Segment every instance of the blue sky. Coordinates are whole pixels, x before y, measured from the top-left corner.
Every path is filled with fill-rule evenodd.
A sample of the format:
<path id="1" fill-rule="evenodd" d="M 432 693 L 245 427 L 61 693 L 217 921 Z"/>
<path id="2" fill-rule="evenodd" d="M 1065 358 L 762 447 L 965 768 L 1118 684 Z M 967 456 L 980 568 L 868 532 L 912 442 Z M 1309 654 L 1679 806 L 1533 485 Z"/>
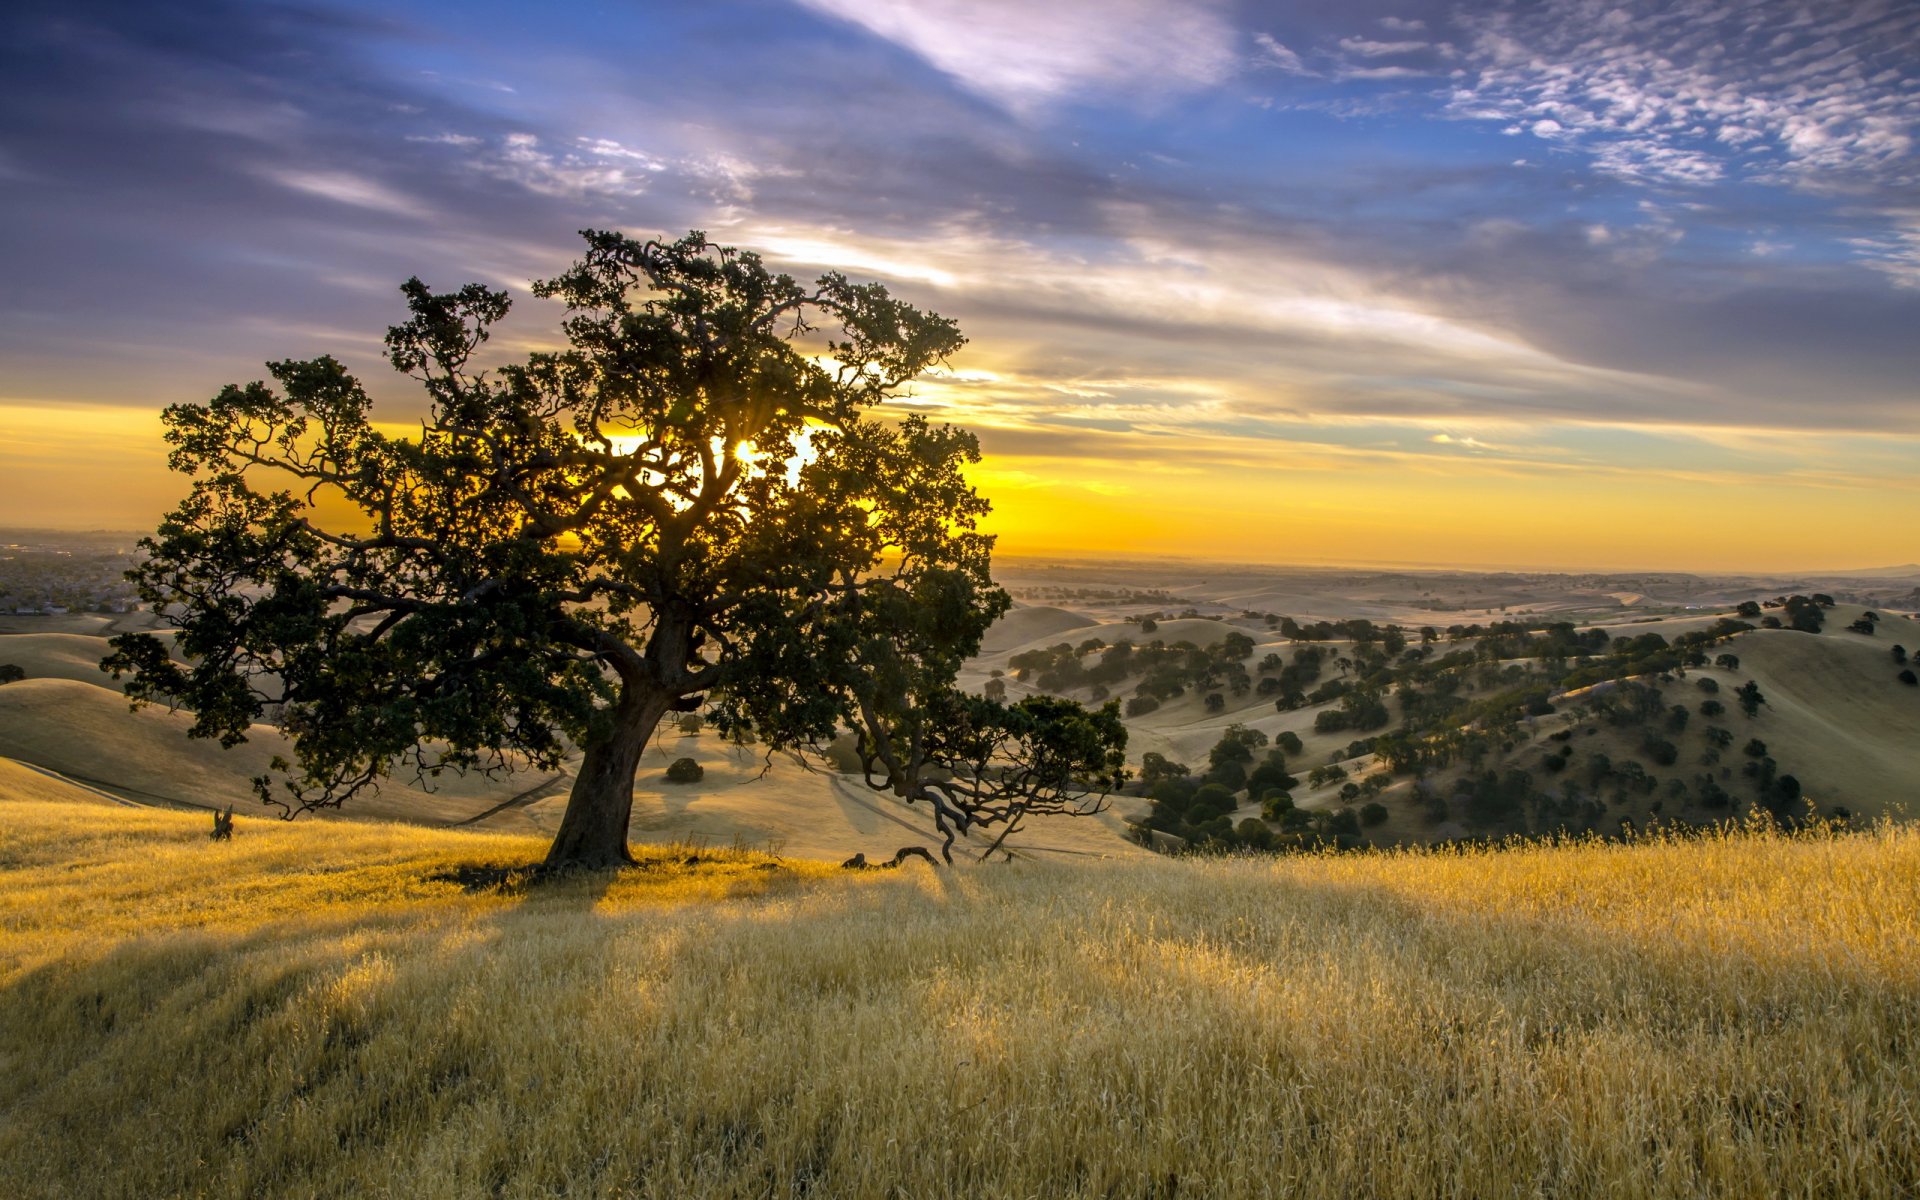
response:
<path id="1" fill-rule="evenodd" d="M 699 227 L 801 273 L 832 267 L 875 278 L 960 320 L 974 344 L 919 402 L 978 428 L 1031 544 L 1045 509 L 1141 518 L 1146 549 L 1194 539 L 1168 518 L 1195 458 L 1222 464 L 1265 505 L 1300 501 L 1271 478 L 1324 480 L 1341 471 L 1431 477 L 1437 505 L 1531 479 L 1540 504 L 1560 503 L 1616 478 L 1639 490 L 1712 486 L 1840 519 L 1848 504 L 1919 517 L 1920 380 L 1920 5 L 1886 3 L 1213 4 L 1131 0 L 764 0 L 752 3 L 51 4 L 25 0 L 0 17 L 0 365 L 0 412 L 45 414 L 62 406 L 146 412 L 258 373 L 261 360 L 333 351 L 381 380 L 376 349 L 403 277 L 524 288 L 564 264 L 583 225 L 657 234 Z M 1774 526 L 1706 559 L 1806 561 L 1822 548 L 1768 510 Z M 1546 561 L 1539 536 L 1434 551 Z M 34 517 L 46 488 L 0 493 L 0 519 Z M 551 316 L 523 298 L 520 345 L 551 337 Z M 15 458 L 73 453 L 16 433 Z M 128 490 L 129 520 L 161 485 Z"/>

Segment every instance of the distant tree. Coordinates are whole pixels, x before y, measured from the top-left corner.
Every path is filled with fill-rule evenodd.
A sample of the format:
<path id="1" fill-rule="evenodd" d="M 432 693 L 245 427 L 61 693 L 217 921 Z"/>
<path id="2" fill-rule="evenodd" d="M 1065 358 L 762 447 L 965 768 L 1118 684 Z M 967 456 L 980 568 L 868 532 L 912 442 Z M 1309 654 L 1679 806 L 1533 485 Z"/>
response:
<path id="1" fill-rule="evenodd" d="M 998 678 L 990 678 L 982 688 L 982 696 L 992 700 L 1005 700 L 1007 689 L 1004 679 Z"/>
<path id="2" fill-rule="evenodd" d="M 1209 783 L 1201 786 L 1194 794 L 1188 810 L 1190 821 L 1196 822 L 1231 813 L 1238 807 L 1234 790 L 1222 784 Z"/>
<path id="3" fill-rule="evenodd" d="M 1900 682 L 1909 686 L 1920 686 L 1920 679 L 1911 668 L 1901 670 L 1897 677 Z"/>
<path id="4" fill-rule="evenodd" d="M 1224 786 L 1236 792 L 1245 786 L 1248 778 L 1248 768 L 1244 762 L 1235 760 L 1226 760 L 1210 767 L 1204 778 L 1207 782 Z"/>
<path id="5" fill-rule="evenodd" d="M 1702 702 L 1699 706 L 1699 711 L 1703 717 L 1716 718 L 1722 715 L 1725 711 L 1725 705 L 1716 699 L 1710 699 Z"/>
<path id="6" fill-rule="evenodd" d="M 1204 704 L 1207 711 L 1211 713 L 1223 712 L 1226 705 L 1225 695 L 1218 692 L 1212 692 L 1205 696 Z"/>
<path id="7" fill-rule="evenodd" d="M 1158 627 L 1158 622 L 1149 617 L 1144 617 L 1140 619 L 1140 627 L 1143 634 L 1154 633 Z"/>
<path id="8" fill-rule="evenodd" d="M 9 663 L 0 663 L 0 685 L 20 681 L 26 678 L 26 671 L 17 664 Z"/>
<path id="9" fill-rule="evenodd" d="M 1760 706 L 1767 702 L 1756 683 L 1750 680 L 1739 688 L 1735 690 L 1735 694 L 1744 713 L 1750 718 L 1756 716 Z"/>
<path id="10" fill-rule="evenodd" d="M 1351 808 L 1344 807 L 1326 815 L 1324 826 L 1324 830 L 1328 835 L 1339 836 L 1358 837 L 1361 832 L 1360 819 Z"/>
<path id="11" fill-rule="evenodd" d="M 1147 715 L 1157 710 L 1160 706 L 1160 702 L 1152 696 L 1137 695 L 1130 698 L 1125 702 L 1124 711 L 1127 717 L 1138 717 Z"/>
<path id="12" fill-rule="evenodd" d="M 1739 657 L 1731 653 L 1723 653 L 1716 656 L 1714 662 L 1717 667 L 1730 671 L 1739 669 L 1740 663 Z"/>
<path id="13" fill-rule="evenodd" d="M 1298 780 L 1288 772 L 1286 760 L 1281 752 L 1275 750 L 1269 752 L 1267 756 L 1248 773 L 1246 784 L 1251 794 L 1259 795 L 1271 790 L 1289 791 L 1298 786 Z"/>
<path id="14" fill-rule="evenodd" d="M 1148 752 L 1143 755 L 1139 777 L 1142 782 L 1151 785 L 1165 780 L 1190 775 L 1190 770 L 1186 764 L 1175 762 L 1157 752 Z"/>
<path id="15" fill-rule="evenodd" d="M 1312 769 L 1308 775 L 1308 787 L 1317 789 L 1332 783 L 1346 780 L 1349 774 L 1343 767 L 1336 765 L 1327 765 Z"/>
<path id="16" fill-rule="evenodd" d="M 1761 607 L 1758 602 L 1751 600 L 1746 600 L 1737 605 L 1736 612 L 1739 617 L 1750 619 L 1759 618 L 1762 614 Z"/>
<path id="17" fill-rule="evenodd" d="M 1295 809 L 1294 799 L 1289 792 L 1278 790 L 1270 790 L 1261 797 L 1262 816 L 1265 820 L 1278 822 L 1284 819 L 1285 815 Z"/>
<path id="18" fill-rule="evenodd" d="M 1359 820 L 1363 826 L 1376 826 L 1382 824 L 1388 819 L 1389 811 L 1386 806 L 1378 802 L 1372 802 L 1363 806 L 1359 811 Z"/>
<path id="19" fill-rule="evenodd" d="M 1753 758 L 1765 757 L 1768 752 L 1767 743 L 1757 738 L 1749 740 L 1743 748 L 1743 753 L 1747 756 Z"/>
<path id="20" fill-rule="evenodd" d="M 1274 736 L 1273 743 L 1276 748 L 1288 755 L 1298 755 L 1302 753 L 1304 748 L 1303 744 L 1297 733 L 1289 730 L 1280 732 Z"/>
<path id="21" fill-rule="evenodd" d="M 1702 676 L 1695 681 L 1695 686 L 1701 691 L 1711 695 L 1719 692 L 1720 686 L 1716 680 L 1709 676 Z"/>
<path id="22" fill-rule="evenodd" d="M 1874 636 L 1877 631 L 1877 623 L 1862 616 L 1846 626 L 1849 631 L 1868 636 Z"/>
<path id="23" fill-rule="evenodd" d="M 1824 608 L 1832 607 L 1831 602 L 1823 606 L 1818 602 L 1818 598 L 1810 598 L 1796 595 L 1787 598 L 1784 607 L 1788 625 L 1798 632 L 1819 633 L 1824 625 Z"/>
<path id="24" fill-rule="evenodd" d="M 1890 649 L 1890 655 L 1895 663 L 1905 663 L 1907 660 L 1907 652 L 1904 646 L 1900 644 L 1895 644 Z"/>
<path id="25" fill-rule="evenodd" d="M 1261 819 L 1250 817 L 1244 819 L 1234 826 L 1235 840 L 1241 845 L 1254 850 L 1270 850 L 1274 843 L 1274 833 Z"/>

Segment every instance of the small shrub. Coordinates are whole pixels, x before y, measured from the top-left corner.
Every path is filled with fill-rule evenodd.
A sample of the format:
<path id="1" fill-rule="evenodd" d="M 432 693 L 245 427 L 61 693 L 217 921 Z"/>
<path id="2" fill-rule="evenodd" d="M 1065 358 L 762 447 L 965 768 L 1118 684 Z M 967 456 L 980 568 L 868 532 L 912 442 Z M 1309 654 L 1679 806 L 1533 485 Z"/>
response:
<path id="1" fill-rule="evenodd" d="M 704 776 L 704 769 L 699 762 L 690 757 L 683 757 L 670 764 L 665 773 L 666 780 L 675 783 L 691 783 L 701 781 Z"/>

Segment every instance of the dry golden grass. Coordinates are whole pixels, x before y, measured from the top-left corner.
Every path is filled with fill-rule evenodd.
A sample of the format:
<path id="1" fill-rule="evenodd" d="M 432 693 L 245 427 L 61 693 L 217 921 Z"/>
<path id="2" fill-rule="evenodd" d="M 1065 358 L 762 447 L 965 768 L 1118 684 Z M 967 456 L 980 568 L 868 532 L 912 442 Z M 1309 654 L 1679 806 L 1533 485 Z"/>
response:
<path id="1" fill-rule="evenodd" d="M 1897 829 L 1827 841 L 1748 835 L 1692 842 L 1272 861 L 1049 863 L 860 876 L 733 855 L 690 867 L 672 857 L 622 877 L 473 894 L 435 876 L 534 858 L 536 842 L 385 826 L 243 823 L 232 845 L 208 844 L 202 818 L 90 805 L 0 801 L 0 1189 L 3 1196 L 1170 1196 L 1901 1195 L 1920 1189 L 1920 964 L 1920 834 Z"/>

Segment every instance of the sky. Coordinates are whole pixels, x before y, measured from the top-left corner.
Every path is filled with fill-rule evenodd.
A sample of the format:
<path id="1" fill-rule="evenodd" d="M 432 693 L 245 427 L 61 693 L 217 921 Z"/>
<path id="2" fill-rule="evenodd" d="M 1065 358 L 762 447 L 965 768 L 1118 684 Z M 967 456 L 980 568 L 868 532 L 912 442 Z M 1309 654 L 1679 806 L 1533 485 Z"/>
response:
<path id="1" fill-rule="evenodd" d="M 1554 569 L 1805 570 L 1910 562 L 1920 505 L 1920 3 L 1196 1 L 1192 0 L 777 0 L 531 5 L 482 0 L 149 3 L 13 0 L 0 15 L 0 525 L 149 528 L 186 487 L 165 469 L 158 410 L 261 375 L 264 360 L 332 353 L 351 364 L 396 419 L 418 401 L 378 354 L 410 274 L 444 291 L 473 280 L 512 290 L 517 307 L 495 344 L 519 351 L 553 343 L 558 313 L 527 289 L 571 260 L 587 226 L 655 237 L 699 228 L 801 277 L 839 269 L 960 321 L 970 345 L 901 405 L 975 429 L 1004 554 L 1176 555 L 1255 562 L 1529 566 Z"/>

